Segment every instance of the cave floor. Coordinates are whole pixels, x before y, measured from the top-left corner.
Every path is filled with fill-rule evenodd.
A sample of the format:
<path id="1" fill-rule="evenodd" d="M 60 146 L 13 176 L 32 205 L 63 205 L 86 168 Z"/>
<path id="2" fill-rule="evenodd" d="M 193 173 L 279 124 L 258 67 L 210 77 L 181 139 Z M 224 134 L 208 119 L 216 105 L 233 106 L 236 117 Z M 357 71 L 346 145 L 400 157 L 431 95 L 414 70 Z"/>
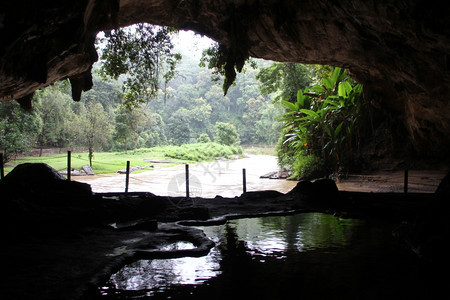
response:
<path id="1" fill-rule="evenodd" d="M 387 218 L 399 223 L 414 217 L 434 195 L 423 189 L 420 193 L 378 193 L 357 192 L 346 189 L 339 191 L 339 201 L 312 202 L 306 197 L 293 193 L 282 193 L 275 191 L 250 192 L 238 197 L 192 198 L 155 196 L 149 193 L 106 193 L 94 195 L 93 201 L 112 204 L 113 210 L 105 210 L 105 214 L 109 214 L 107 221 L 81 226 L 69 227 L 55 223 L 40 229 L 34 228 L 28 232 L 22 229 L 5 235 L 8 240 L 2 250 L 2 256 L 5 260 L 4 271 L 6 278 L 2 282 L 4 299 L 81 299 L 89 291 L 126 263 L 142 257 L 162 256 L 204 255 L 212 247 L 205 239 L 203 233 L 185 225 L 223 223 L 226 219 L 271 214 L 288 214 L 296 212 L 316 211 L 334 214 L 344 217 Z M 198 251 L 191 253 L 164 253 L 157 250 L 162 247 L 179 240 L 192 241 Z M 350 177 L 337 185 L 375 183 L 378 177 L 371 176 Z M 422 176 L 420 180 L 429 180 L 434 184 L 440 174 L 429 176 Z M 128 218 L 115 220 L 114 217 L 126 212 Z M 4 228 L 5 233 L 10 228 Z"/>
<path id="2" fill-rule="evenodd" d="M 344 179 L 339 180 L 337 183 L 339 190 L 346 191 L 371 192 L 382 193 L 404 193 L 404 171 L 377 171 L 366 174 L 350 174 Z M 417 193 L 434 193 L 442 179 L 446 176 L 446 170 L 410 170 L 408 173 L 408 192 Z"/>

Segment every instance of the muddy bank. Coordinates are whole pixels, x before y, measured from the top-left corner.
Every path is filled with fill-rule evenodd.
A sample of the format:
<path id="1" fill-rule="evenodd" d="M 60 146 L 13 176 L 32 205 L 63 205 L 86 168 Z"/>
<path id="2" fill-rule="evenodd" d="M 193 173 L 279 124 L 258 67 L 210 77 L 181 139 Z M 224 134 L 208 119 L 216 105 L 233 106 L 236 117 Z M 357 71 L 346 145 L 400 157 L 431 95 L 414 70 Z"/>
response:
<path id="1" fill-rule="evenodd" d="M 253 191 L 234 197 L 171 197 L 139 192 L 127 193 L 92 193 L 89 185 L 77 182 L 69 182 L 56 174 L 54 170 L 41 165 L 32 165 L 26 170 L 12 172 L 0 182 L 0 188 L 6 218 L 2 218 L 2 235 L 7 242 L 1 251 L 6 260 L 4 271 L 8 275 L 3 284 L 2 294 L 13 299 L 78 299 L 125 263 L 144 257 L 199 255 L 207 253 L 212 244 L 201 231 L 185 226 L 191 224 L 223 223 L 226 219 L 269 214 L 288 214 L 296 212 L 317 211 L 346 217 L 367 218 L 385 218 L 397 223 L 410 222 L 435 199 L 435 194 L 421 193 L 400 194 L 396 193 L 369 193 L 341 191 L 329 180 L 299 183 L 290 192 L 268 191 Z M 170 252 L 158 250 L 176 241 L 190 241 L 197 247 L 187 252 Z"/>

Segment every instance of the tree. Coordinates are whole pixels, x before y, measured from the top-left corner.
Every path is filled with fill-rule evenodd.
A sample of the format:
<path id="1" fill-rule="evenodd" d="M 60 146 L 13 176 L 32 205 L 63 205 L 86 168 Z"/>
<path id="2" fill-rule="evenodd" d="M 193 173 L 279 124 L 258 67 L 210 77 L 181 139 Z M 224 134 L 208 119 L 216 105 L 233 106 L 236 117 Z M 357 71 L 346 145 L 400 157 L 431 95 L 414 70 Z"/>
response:
<path id="1" fill-rule="evenodd" d="M 218 122 L 215 124 L 216 130 L 215 142 L 225 145 L 232 145 L 239 144 L 240 142 L 238 133 L 235 126 L 233 124 L 222 122 Z"/>
<path id="2" fill-rule="evenodd" d="M 174 113 L 172 115 L 168 120 L 167 128 L 168 127 L 167 133 L 169 138 L 170 143 L 177 145 L 185 144 L 190 142 L 192 137 L 191 120 L 189 109 L 181 108 Z"/>
<path id="3" fill-rule="evenodd" d="M 36 114 L 40 116 L 42 124 L 41 129 L 37 137 L 37 143 L 40 148 L 40 157 L 42 154 L 42 149 L 47 146 L 54 147 L 63 147 L 68 141 L 68 133 L 67 122 L 70 118 L 71 111 L 70 108 L 70 104 L 72 101 L 71 97 L 67 94 L 61 92 L 61 88 L 59 84 L 37 91 L 34 100 L 34 106 Z"/>
<path id="4" fill-rule="evenodd" d="M 204 97 L 207 102 L 211 107 L 211 121 L 213 124 L 219 121 L 226 120 L 230 115 L 230 104 L 231 102 L 228 96 L 224 96 L 220 88 L 216 85 L 212 85 L 208 91 L 206 92 Z"/>
<path id="5" fill-rule="evenodd" d="M 116 79 L 121 75 L 126 75 L 120 98 L 124 100 L 124 104 L 130 108 L 146 101 L 147 99 L 156 97 L 162 79 L 164 88 L 166 88 L 168 83 L 176 74 L 175 68 L 177 64 L 181 59 L 181 55 L 172 53 L 173 45 L 171 41 L 170 33 L 174 32 L 174 29 L 167 27 L 161 27 L 143 23 L 106 32 L 103 41 L 107 43 L 101 54 L 102 64 L 100 74 L 104 77 L 110 77 Z"/>
<path id="6" fill-rule="evenodd" d="M 73 134 L 75 139 L 88 147 L 90 167 L 92 167 L 92 162 L 94 150 L 98 148 L 104 148 L 110 140 L 113 127 L 109 120 L 109 118 L 101 104 L 94 102 L 89 102 L 86 106 L 85 113 L 76 116 L 72 121 L 70 126 L 74 130 Z"/>
<path id="7" fill-rule="evenodd" d="M 309 86 L 312 82 L 312 71 L 311 67 L 302 64 L 292 63 L 285 63 L 273 62 L 270 66 L 261 68 L 256 77 L 261 83 L 260 89 L 263 94 L 270 94 L 275 93 L 275 101 L 283 100 L 288 101 L 295 102 L 298 89 L 299 90 Z"/>
<path id="8" fill-rule="evenodd" d="M 149 147 L 153 147 L 159 145 L 163 145 L 167 143 L 167 139 L 165 133 L 165 123 L 162 117 L 157 113 L 149 113 L 149 119 L 146 126 L 147 126 L 147 136 L 145 139 L 145 146 Z"/>
<path id="9" fill-rule="evenodd" d="M 283 112 L 282 108 L 278 105 L 268 103 L 262 107 L 259 120 L 255 121 L 255 135 L 260 140 L 258 141 L 268 145 L 275 145 L 280 134 L 281 124 L 276 120 Z"/>
<path id="10" fill-rule="evenodd" d="M 206 133 L 202 133 L 202 135 L 201 133 L 197 139 L 197 142 L 200 143 L 210 143 L 211 141 L 210 137 Z"/>
<path id="11" fill-rule="evenodd" d="M 23 110 L 17 102 L 10 101 L 6 102 L 0 102 L 0 151 L 3 150 L 3 158 L 5 162 L 10 160 L 13 154 L 21 153 L 29 150 L 35 145 L 37 136 L 41 128 L 41 119 L 34 111 L 30 113 Z"/>
<path id="12" fill-rule="evenodd" d="M 127 106 L 121 105 L 117 108 L 115 115 L 115 129 L 114 136 L 115 140 L 123 143 L 126 151 L 127 151 L 127 145 L 129 141 L 133 141 L 133 150 L 136 151 L 138 144 L 139 139 L 146 129 L 146 125 L 149 120 L 149 116 L 144 105 L 140 103 L 140 105 L 132 109 L 128 108 Z"/>
<path id="13" fill-rule="evenodd" d="M 90 90 L 82 94 L 82 98 L 85 102 L 89 102 L 93 101 L 100 102 L 106 110 L 113 110 L 117 104 L 121 92 L 122 84 L 120 80 L 113 80 L 100 76 L 100 70 L 97 68 L 95 68 L 92 73 L 93 77 L 93 88 Z"/>

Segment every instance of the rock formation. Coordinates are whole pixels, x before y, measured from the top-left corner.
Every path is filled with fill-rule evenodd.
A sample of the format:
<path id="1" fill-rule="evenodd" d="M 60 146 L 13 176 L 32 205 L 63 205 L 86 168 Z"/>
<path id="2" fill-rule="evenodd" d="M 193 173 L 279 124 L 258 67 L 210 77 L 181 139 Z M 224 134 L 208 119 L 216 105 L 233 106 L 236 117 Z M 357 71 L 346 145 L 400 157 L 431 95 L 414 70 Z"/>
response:
<path id="1" fill-rule="evenodd" d="M 291 0 L 204 0 L 121 0 L 48 1 L 4 0 L 0 6 L 0 101 L 15 99 L 28 109 L 35 90 L 68 77 L 72 85 L 74 100 L 80 100 L 81 92 L 92 88 L 91 66 L 98 59 L 94 45 L 96 32 L 140 22 L 171 26 L 181 29 L 190 29 L 208 36 L 225 45 L 229 63 L 239 67 L 248 56 L 280 61 L 323 64 L 345 67 L 357 81 L 363 84 L 366 100 L 390 112 L 403 123 L 415 147 L 419 152 L 444 157 L 448 155 L 450 124 L 450 65 L 449 61 L 450 45 L 450 4 L 445 1 L 424 1 L 418 0 L 402 1 L 390 0 L 384 1 L 332 0 L 301 1 Z"/>

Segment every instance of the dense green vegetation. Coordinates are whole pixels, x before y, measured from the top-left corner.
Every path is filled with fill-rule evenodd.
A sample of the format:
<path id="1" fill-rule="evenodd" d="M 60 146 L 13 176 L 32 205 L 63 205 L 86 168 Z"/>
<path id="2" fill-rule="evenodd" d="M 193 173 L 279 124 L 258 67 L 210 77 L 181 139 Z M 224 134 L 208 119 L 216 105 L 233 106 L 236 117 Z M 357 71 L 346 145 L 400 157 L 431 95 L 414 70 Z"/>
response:
<path id="1" fill-rule="evenodd" d="M 281 104 L 285 107 L 285 112 L 279 119 L 283 124 L 282 133 L 278 145 L 278 153 L 281 165 L 292 166 L 294 173 L 293 177 L 302 178 L 319 177 L 330 173 L 347 171 L 356 165 L 356 161 L 359 157 L 360 137 L 359 131 L 361 122 L 368 122 L 360 119 L 361 108 L 364 104 L 362 94 L 362 86 L 351 79 L 345 70 L 338 68 L 334 68 L 331 73 L 325 75 L 315 84 L 302 90 L 298 90 L 296 100 L 294 101 L 281 100 Z"/>

